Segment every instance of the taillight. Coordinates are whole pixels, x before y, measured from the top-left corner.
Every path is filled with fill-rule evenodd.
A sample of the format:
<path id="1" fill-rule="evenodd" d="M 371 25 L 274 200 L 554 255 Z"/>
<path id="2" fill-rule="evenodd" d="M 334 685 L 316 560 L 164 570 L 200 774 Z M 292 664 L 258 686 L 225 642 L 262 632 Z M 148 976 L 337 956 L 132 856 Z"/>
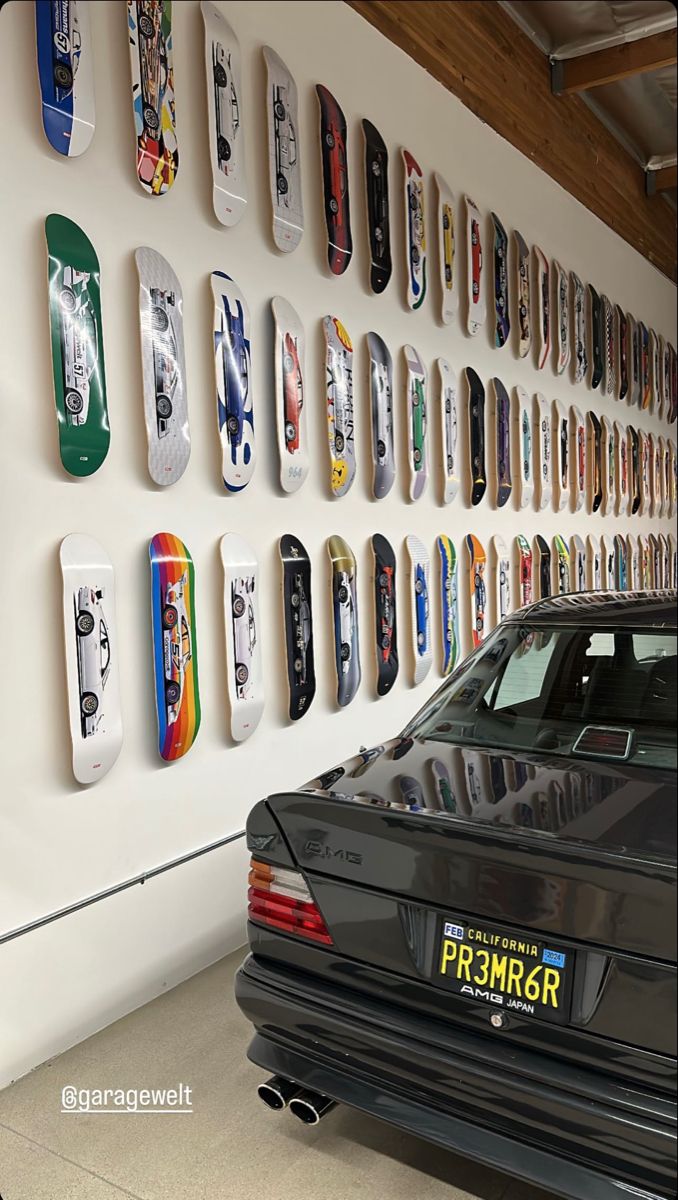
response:
<path id="1" fill-rule="evenodd" d="M 333 944 L 322 915 L 302 875 L 298 872 L 264 863 L 252 858 L 248 881 L 248 916 L 251 921 L 273 927 L 285 932 L 324 944 Z"/>

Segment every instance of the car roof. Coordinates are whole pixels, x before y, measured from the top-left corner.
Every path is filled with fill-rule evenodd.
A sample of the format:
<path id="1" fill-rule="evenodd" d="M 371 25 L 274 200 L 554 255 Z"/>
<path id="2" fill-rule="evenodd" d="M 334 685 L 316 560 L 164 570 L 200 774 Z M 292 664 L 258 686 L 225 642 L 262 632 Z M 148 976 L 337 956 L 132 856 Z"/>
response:
<path id="1" fill-rule="evenodd" d="M 641 592 L 613 591 L 581 593 L 553 596 L 521 608 L 507 618 L 507 622 L 513 623 L 527 620 L 531 623 L 566 626 L 579 623 L 583 617 L 588 626 L 602 627 L 617 626 L 645 628 L 664 627 L 675 629 L 677 624 L 676 615 L 677 594 L 675 590 Z"/>

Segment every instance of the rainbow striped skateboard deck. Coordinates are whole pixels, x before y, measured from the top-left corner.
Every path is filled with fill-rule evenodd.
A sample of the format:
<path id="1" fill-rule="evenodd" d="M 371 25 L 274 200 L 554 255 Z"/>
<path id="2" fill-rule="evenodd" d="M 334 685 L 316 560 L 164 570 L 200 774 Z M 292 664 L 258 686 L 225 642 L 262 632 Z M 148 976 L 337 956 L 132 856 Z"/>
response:
<path id="1" fill-rule="evenodd" d="M 172 533 L 157 533 L 150 542 L 152 623 L 159 754 L 166 761 L 172 761 L 186 754 L 197 737 L 201 716 L 198 677 L 195 611 L 194 567 L 189 551 L 183 542 Z"/>

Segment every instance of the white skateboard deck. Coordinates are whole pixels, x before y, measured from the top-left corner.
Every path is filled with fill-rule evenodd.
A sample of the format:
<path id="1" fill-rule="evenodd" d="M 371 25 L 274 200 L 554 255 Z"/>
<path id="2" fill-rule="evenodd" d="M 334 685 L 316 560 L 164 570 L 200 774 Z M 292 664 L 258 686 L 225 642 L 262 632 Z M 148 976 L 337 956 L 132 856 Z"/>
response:
<path id="1" fill-rule="evenodd" d="M 529 248 L 523 237 L 518 231 L 514 231 L 515 259 L 516 264 L 515 287 L 517 310 L 518 349 L 519 357 L 523 358 L 528 355 L 531 347 L 532 335 L 530 256 Z"/>
<path id="2" fill-rule="evenodd" d="M 269 172 L 273 219 L 273 240 L 278 249 L 286 253 L 293 251 L 300 243 L 304 230 L 303 202 L 301 180 L 301 142 L 299 134 L 298 100 L 296 84 L 286 65 L 271 47 L 263 46 L 263 54 L 267 71 L 267 100 Z"/>
<path id="3" fill-rule="evenodd" d="M 639 515 L 643 516 L 650 514 L 651 500 L 650 459 L 650 448 L 648 435 L 643 431 L 638 429 L 639 449 L 639 458 L 641 482 L 641 501 L 639 510 Z"/>
<path id="4" fill-rule="evenodd" d="M 583 539 L 578 535 L 573 535 L 570 544 L 571 590 L 575 592 L 582 592 L 586 590 L 586 548 Z"/>
<path id="5" fill-rule="evenodd" d="M 80 156 L 88 147 L 94 134 L 95 122 L 93 63 L 88 0 L 62 0 L 62 3 L 45 2 L 36 4 L 36 37 L 38 68 L 41 94 L 43 128 L 50 145 L 60 154 L 70 157 Z"/>
<path id="6" fill-rule="evenodd" d="M 404 172 L 405 231 L 408 273 L 406 299 L 409 308 L 415 310 L 421 307 L 424 301 L 427 289 L 427 249 L 425 225 L 425 199 L 423 174 L 417 161 L 405 148 L 401 148 Z"/>
<path id="7" fill-rule="evenodd" d="M 233 226 L 240 220 L 246 208 L 248 197 L 245 161 L 245 147 L 240 49 L 236 35 L 217 5 L 208 0 L 201 0 L 201 10 L 204 22 L 208 133 L 213 182 L 213 208 L 218 221 L 225 226 Z"/>
<path id="8" fill-rule="evenodd" d="M 554 426 L 553 451 L 553 476 L 554 494 L 556 511 L 562 511 L 568 507 L 570 499 L 570 449 L 569 412 L 565 405 L 556 399 L 553 404 Z"/>
<path id="9" fill-rule="evenodd" d="M 628 511 L 629 496 L 628 479 L 628 457 L 627 434 L 625 426 L 618 421 L 614 421 L 615 462 L 615 479 L 616 483 L 615 496 L 615 510 L 617 515 L 626 515 Z"/>
<path id="10" fill-rule="evenodd" d="M 408 438 L 408 458 L 410 473 L 409 494 L 411 502 L 418 500 L 426 489 L 428 474 L 428 411 L 426 370 L 416 350 L 407 344 L 403 349 L 406 366 L 406 403 Z"/>
<path id="11" fill-rule="evenodd" d="M 413 674 L 413 685 L 418 686 L 428 674 L 431 668 L 433 656 L 430 604 L 431 591 L 430 568 L 430 558 L 424 545 L 418 537 L 409 534 L 404 541 L 407 554 L 412 610 L 412 647 L 414 667 Z"/>
<path id="12" fill-rule="evenodd" d="M 569 276 L 559 263 L 554 259 L 553 264 L 553 270 L 555 281 L 556 308 L 555 313 L 556 369 L 558 375 L 563 374 L 568 366 L 571 355 L 570 328 Z"/>
<path id="13" fill-rule="evenodd" d="M 148 471 L 155 484 L 166 486 L 173 484 L 182 476 L 188 464 L 191 447 L 188 415 L 183 320 L 183 304 L 181 286 L 169 263 L 156 250 L 142 246 L 134 252 L 139 278 L 139 298 L 144 409 L 148 443 Z"/>
<path id="14" fill-rule="evenodd" d="M 662 518 L 667 516 L 669 499 L 667 487 L 670 476 L 670 461 L 668 454 L 667 442 L 660 434 L 656 440 L 656 451 L 659 462 L 659 471 L 660 475 L 659 486 L 659 504 L 658 515 Z"/>
<path id="15" fill-rule="evenodd" d="M 367 337 L 369 360 L 369 382 L 371 417 L 373 476 L 373 494 L 376 499 L 383 499 L 391 490 L 395 477 L 395 459 L 393 405 L 393 375 L 391 354 L 382 338 L 374 332 L 368 332 Z"/>
<path id="16" fill-rule="evenodd" d="M 572 432 L 571 455 L 571 478 L 573 486 L 574 504 L 574 510 L 578 511 L 585 505 L 587 484 L 587 462 L 586 429 L 583 415 L 576 406 L 571 406 L 571 428 Z"/>
<path id="17" fill-rule="evenodd" d="M 603 590 L 615 590 L 616 586 L 615 581 L 615 553 L 614 540 L 612 536 L 607 534 L 603 534 L 600 539 L 601 557 L 601 586 Z"/>
<path id="18" fill-rule="evenodd" d="M 642 585 L 642 578 L 639 543 L 637 537 L 632 534 L 627 534 L 627 582 L 629 590 L 639 590 Z"/>
<path id="19" fill-rule="evenodd" d="M 501 622 L 513 610 L 512 595 L 511 563 L 508 550 L 504 539 L 498 535 L 494 535 L 492 539 L 494 559 L 495 623 Z"/>
<path id="20" fill-rule="evenodd" d="M 588 369 L 586 331 L 586 311 L 584 286 L 578 276 L 573 271 L 571 275 L 573 294 L 574 333 L 574 354 L 573 358 L 574 366 L 573 378 L 575 383 L 581 383 L 587 376 Z"/>
<path id="21" fill-rule="evenodd" d="M 442 495 L 444 504 L 452 503 L 460 488 L 459 437 L 458 379 L 449 362 L 442 358 L 437 358 L 438 376 L 438 393 L 441 435 L 440 442 L 442 453 L 443 486 Z"/>
<path id="22" fill-rule="evenodd" d="M 650 433 L 648 437 L 649 447 L 651 488 L 650 511 L 653 517 L 659 517 L 662 505 L 662 463 L 657 439 Z"/>
<path id="23" fill-rule="evenodd" d="M 617 490 L 616 477 L 616 443 L 614 426 L 612 422 L 607 416 L 603 415 L 601 419 L 602 435 L 601 462 L 603 493 L 601 512 L 603 516 L 613 515 L 615 511 Z"/>
<path id="24" fill-rule="evenodd" d="M 486 306 L 483 270 L 484 265 L 483 256 L 482 219 L 479 211 L 472 199 L 465 196 L 467 257 L 467 329 L 470 336 L 475 336 L 486 320 Z"/>
<path id="25" fill-rule="evenodd" d="M 226 643 L 227 683 L 230 706 L 230 726 L 232 739 L 237 742 L 245 741 L 257 728 L 264 709 L 264 699 L 260 621 L 258 600 L 259 586 L 259 570 L 256 556 L 245 540 L 235 533 L 228 533 L 220 540 L 220 551 L 224 574 L 224 608 Z"/>
<path id="26" fill-rule="evenodd" d="M 534 245 L 537 305 L 536 309 L 537 315 L 536 324 L 537 328 L 536 349 L 536 365 L 539 370 L 543 369 L 548 359 L 551 346 L 551 316 L 550 293 L 550 276 L 549 263 L 541 249 Z"/>
<path id="27" fill-rule="evenodd" d="M 128 0 L 127 9 L 134 123 L 136 138 L 136 165 L 138 182 L 149 195 L 156 196 L 166 193 L 174 183 L 179 165 L 175 110 L 172 10 L 171 4 L 148 3 L 144 0 Z"/>
<path id="28" fill-rule="evenodd" d="M 513 475 L 514 480 L 518 480 L 519 507 L 523 509 L 531 505 L 534 493 L 534 453 L 532 427 L 532 402 L 525 389 L 518 385 L 514 389 L 514 425 L 515 435 L 513 440 L 517 459 Z"/>
<path id="29" fill-rule="evenodd" d="M 445 181 L 438 173 L 434 173 L 434 178 L 437 196 L 437 223 L 439 272 L 441 291 L 441 320 L 444 326 L 450 324 L 455 316 L 458 305 L 458 286 L 455 286 L 455 225 L 453 193 Z"/>
<path id="30" fill-rule="evenodd" d="M 349 334 L 338 318 L 328 315 L 322 320 L 326 349 L 326 397 L 331 476 L 331 490 L 334 497 L 341 498 L 349 491 L 354 481 L 356 469 L 354 431 L 353 374 L 353 347 Z"/>
<path id="31" fill-rule="evenodd" d="M 274 324 L 274 366 L 276 423 L 280 468 L 280 479 L 282 490 L 289 494 L 298 491 L 307 478 L 310 462 L 307 426 L 308 395 L 306 381 L 304 328 L 298 314 L 286 300 L 278 296 L 271 301 Z"/>
<path id="32" fill-rule="evenodd" d="M 650 551 L 648 538 L 639 534 L 638 539 L 639 577 L 637 585 L 639 590 L 645 590 L 649 589 L 651 585 L 650 576 Z"/>
<path id="33" fill-rule="evenodd" d="M 73 774 L 79 783 L 89 784 L 105 776 L 117 760 L 122 744 L 122 729 L 118 669 L 118 644 L 116 622 L 114 576 L 111 561 L 98 542 L 85 534 L 69 534 L 61 543 L 60 554 L 63 588 L 63 609 L 69 720 L 71 733 Z"/>
<path id="34" fill-rule="evenodd" d="M 587 561 L 588 589 L 594 591 L 600 591 L 602 587 L 602 567 L 601 546 L 598 537 L 590 533 L 587 537 Z"/>
<path id="35" fill-rule="evenodd" d="M 249 310 L 242 292 L 232 279 L 223 272 L 216 271 L 211 273 L 211 284 L 214 302 L 214 339 L 218 426 L 222 449 L 222 472 L 224 485 L 229 492 L 240 492 L 252 478 L 256 459 L 251 381 L 250 326 Z"/>
<path id="36" fill-rule="evenodd" d="M 550 406 L 542 393 L 536 393 L 534 399 L 534 420 L 535 428 L 538 432 L 538 463 L 537 476 L 539 483 L 537 491 L 537 501 L 538 511 L 542 511 L 550 505 L 552 496 L 552 442 Z"/>

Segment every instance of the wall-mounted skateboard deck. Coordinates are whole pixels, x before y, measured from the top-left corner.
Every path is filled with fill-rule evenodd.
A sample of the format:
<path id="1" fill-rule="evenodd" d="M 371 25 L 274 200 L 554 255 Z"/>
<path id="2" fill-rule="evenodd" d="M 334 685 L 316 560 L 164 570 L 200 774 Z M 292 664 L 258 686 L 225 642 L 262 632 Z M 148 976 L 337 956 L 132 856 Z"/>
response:
<path id="1" fill-rule="evenodd" d="M 458 381 L 456 374 L 447 360 L 440 357 L 437 361 L 438 374 L 440 425 L 441 431 L 440 444 L 442 451 L 443 485 L 442 495 L 443 503 L 448 504 L 453 501 L 459 490 L 460 485 L 459 436 L 459 404 Z"/>
<path id="2" fill-rule="evenodd" d="M 649 333 L 650 388 L 650 410 L 654 412 L 661 418 L 660 359 L 659 348 L 659 340 L 655 331 L 650 328 Z"/>
<path id="3" fill-rule="evenodd" d="M 425 197 L 423 173 L 417 161 L 408 150 L 402 148 L 401 152 L 403 161 L 404 175 L 405 228 L 407 264 L 407 288 L 406 297 L 409 308 L 415 310 L 423 304 L 427 290 L 427 248 L 425 218 Z"/>
<path id="4" fill-rule="evenodd" d="M 660 434 L 655 440 L 655 471 L 658 471 L 658 477 L 655 473 L 655 504 L 657 508 L 657 515 L 662 518 L 667 516 L 669 498 L 667 486 L 670 476 L 670 460 L 667 443 Z"/>
<path id="5" fill-rule="evenodd" d="M 277 296 L 271 302 L 274 325 L 274 368 L 276 423 L 281 488 L 287 493 L 297 492 L 306 480 L 310 465 L 310 454 L 307 427 L 308 394 L 305 361 L 305 337 L 302 322 L 296 311 L 284 298 Z"/>
<path id="6" fill-rule="evenodd" d="M 620 401 L 627 400 L 629 386 L 628 365 L 628 339 L 627 318 L 622 308 L 617 304 L 615 308 L 616 320 L 616 375 L 618 383 L 617 396 Z"/>
<path id="7" fill-rule="evenodd" d="M 460 651 L 458 592 L 458 562 L 455 546 L 447 535 L 440 535 L 435 539 L 439 557 L 441 600 L 442 668 L 443 677 L 449 675 L 456 664 Z"/>
<path id="8" fill-rule="evenodd" d="M 642 466 L 640 452 L 640 443 L 639 434 L 635 427 L 628 425 L 628 457 L 630 508 L 631 514 L 635 515 L 640 510 L 642 499 Z"/>
<path id="9" fill-rule="evenodd" d="M 470 620 L 472 644 L 474 649 L 482 643 L 486 635 L 488 624 L 486 575 L 487 571 L 487 557 L 485 548 L 476 536 L 469 534 L 465 538 L 469 564 L 469 585 L 468 592 L 470 604 Z"/>
<path id="10" fill-rule="evenodd" d="M 588 308 L 589 312 L 588 325 L 588 331 L 590 375 L 590 386 L 594 389 L 599 387 L 604 375 L 604 362 L 605 358 L 603 313 L 601 299 L 596 291 L 590 283 L 587 288 L 588 294 Z"/>
<path id="11" fill-rule="evenodd" d="M 629 312 L 627 316 L 628 338 L 629 382 L 629 390 L 627 398 L 627 403 L 634 408 L 640 407 L 641 397 L 641 353 L 639 324 Z"/>
<path id="12" fill-rule="evenodd" d="M 663 366 L 662 370 L 663 382 L 663 409 L 665 419 L 670 423 L 672 420 L 672 400 L 671 377 L 671 364 L 672 348 L 668 342 L 664 341 L 663 350 Z"/>
<path id="13" fill-rule="evenodd" d="M 639 545 L 637 537 L 632 534 L 628 534 L 626 539 L 627 549 L 627 582 L 630 590 L 638 590 L 642 585 Z"/>
<path id="14" fill-rule="evenodd" d="M 663 534 L 659 534 L 659 539 L 662 555 L 663 564 L 662 587 L 667 589 L 672 587 L 671 560 L 671 554 L 670 545 L 667 537 Z"/>
<path id="15" fill-rule="evenodd" d="M 649 435 L 643 431 L 639 431 L 639 453 L 641 468 L 641 503 L 639 511 L 641 515 L 646 515 L 650 513 L 651 505 L 651 477 L 650 448 Z"/>
<path id="16" fill-rule="evenodd" d="M 542 393 L 535 393 L 535 427 L 538 432 L 538 468 L 537 475 L 539 482 L 537 494 L 538 509 L 542 511 L 550 505 L 552 494 L 552 439 L 550 406 Z"/>
<path id="17" fill-rule="evenodd" d="M 571 586 L 571 590 L 577 592 L 582 592 L 586 590 L 586 547 L 582 538 L 578 535 L 573 535 L 570 542 Z"/>
<path id="18" fill-rule="evenodd" d="M 37 0 L 35 7 L 37 59 L 42 109 L 42 122 L 46 138 L 55 151 L 65 156 L 74 157 L 81 155 L 88 147 L 94 134 L 95 122 L 94 84 L 88 0 Z"/>
<path id="19" fill-rule="evenodd" d="M 355 696 L 361 681 L 357 593 L 357 570 L 355 558 L 349 546 L 340 536 L 332 535 L 327 543 L 331 566 L 331 591 L 337 683 L 337 703 L 341 707 L 348 705 Z"/>
<path id="20" fill-rule="evenodd" d="M 105 776 L 117 760 L 122 744 L 122 728 L 118 668 L 118 643 L 116 623 L 114 577 L 112 564 L 103 548 L 93 538 L 80 534 L 70 534 L 61 542 L 60 551 L 63 591 L 63 604 L 68 710 L 72 745 L 72 764 L 74 776 L 79 783 L 89 784 Z"/>
<path id="21" fill-rule="evenodd" d="M 609 395 L 614 395 L 616 388 L 616 350 L 614 308 L 606 295 L 601 295 L 603 330 L 604 356 L 604 390 Z"/>
<path id="22" fill-rule="evenodd" d="M 568 410 L 561 402 L 556 400 L 553 404 L 554 427 L 553 450 L 553 479 L 556 511 L 562 511 L 568 506 L 570 498 L 570 445 L 569 414 Z"/>
<path id="23" fill-rule="evenodd" d="M 602 515 L 607 516 L 613 515 L 615 510 L 617 489 L 616 480 L 616 446 L 614 423 L 604 414 L 600 419 L 602 436 L 601 453 L 601 468 L 603 491 L 601 510 Z"/>
<path id="24" fill-rule="evenodd" d="M 515 538 L 518 554 L 518 582 L 520 607 L 531 604 L 533 600 L 532 570 L 533 560 L 532 550 L 528 541 L 524 536 L 519 534 Z"/>
<path id="25" fill-rule="evenodd" d="M 376 294 L 383 292 L 390 280 L 392 271 L 388 167 L 388 151 L 381 134 L 369 120 L 363 118 L 362 123 L 364 139 L 369 252 L 370 256 L 370 288 Z"/>
<path id="26" fill-rule="evenodd" d="M 643 322 L 639 322 L 638 326 L 640 359 L 640 409 L 645 410 L 650 410 L 652 397 L 651 384 L 649 331 Z"/>
<path id="27" fill-rule="evenodd" d="M 574 505 L 575 511 L 579 511 L 584 505 L 586 500 L 587 478 L 587 452 L 586 429 L 584 418 L 580 410 L 573 405 L 571 409 L 572 423 L 572 452 L 574 460 L 571 474 L 574 490 Z"/>
<path id="28" fill-rule="evenodd" d="M 669 586 L 672 588 L 678 588 L 678 548 L 676 539 L 673 534 L 669 534 L 668 542 L 669 544 Z"/>
<path id="29" fill-rule="evenodd" d="M 668 516 L 672 517 L 676 515 L 676 511 L 678 506 L 678 453 L 675 442 L 669 439 L 668 443 L 669 449 L 670 471 L 670 476 L 667 485 L 669 499 L 668 504 Z"/>
<path id="30" fill-rule="evenodd" d="M 658 441 L 653 435 L 648 434 L 650 466 L 650 514 L 654 517 L 659 517 L 662 503 L 662 462 L 660 457 Z"/>
<path id="31" fill-rule="evenodd" d="M 518 231 L 514 231 L 514 238 L 516 269 L 515 282 L 517 309 L 518 348 L 519 357 L 524 358 L 529 354 L 532 340 L 531 321 L 532 321 L 531 302 L 530 250 L 522 235 Z"/>
<path id="32" fill-rule="evenodd" d="M 479 211 L 472 199 L 466 195 L 465 200 L 467 256 L 467 330 L 470 336 L 475 336 L 485 321 L 486 313 L 486 303 L 484 289 L 483 264 L 482 219 Z"/>
<path id="33" fill-rule="evenodd" d="M 518 489 L 519 505 L 521 509 L 528 507 L 532 501 L 534 493 L 534 456 L 532 430 L 532 401 L 523 387 L 517 385 L 514 389 L 514 444 L 516 448 L 517 468 L 513 477 L 518 480 Z"/>
<path id="34" fill-rule="evenodd" d="M 543 599 L 552 595 L 551 574 L 551 551 L 548 543 L 542 535 L 536 535 L 534 540 L 535 548 L 537 592 L 536 599 Z"/>
<path id="35" fill-rule="evenodd" d="M 294 535 L 286 534 L 279 539 L 279 550 L 282 566 L 282 587 L 287 673 L 289 693 L 289 717 L 293 722 L 303 717 L 310 707 L 316 692 L 316 678 L 315 674 L 311 574 L 311 563 L 304 545 Z"/>
<path id="36" fill-rule="evenodd" d="M 455 316 L 458 305 L 458 289 L 455 278 L 455 221 L 453 193 L 445 181 L 438 173 L 434 173 L 437 197 L 437 221 L 439 274 L 441 290 L 441 320 L 444 326 L 450 324 Z"/>
<path id="37" fill-rule="evenodd" d="M 222 447 L 222 475 L 225 488 L 231 492 L 240 492 L 252 479 L 256 458 L 256 450 L 254 430 L 253 397 L 251 385 L 250 320 L 248 305 L 240 289 L 227 274 L 216 270 L 210 275 L 214 304 L 214 342 L 218 429 Z"/>
<path id="38" fill-rule="evenodd" d="M 511 448 L 511 409 L 509 395 L 502 381 L 495 376 L 492 381 L 494 396 L 495 461 L 496 465 L 496 507 L 501 508 L 506 505 L 511 495 L 512 487 Z"/>
<path id="39" fill-rule="evenodd" d="M 245 131 L 240 47 L 235 33 L 217 5 L 208 0 L 200 0 L 204 26 L 205 73 L 207 93 L 207 113 L 209 149 L 212 174 L 212 204 L 217 221 L 226 226 L 233 226 L 240 220 L 247 206 L 248 198 L 245 151 Z M 282 72 L 287 72 L 281 62 Z M 274 231 L 276 222 L 274 213 Z"/>
<path id="40" fill-rule="evenodd" d="M 627 546 L 625 537 L 619 533 L 614 536 L 614 585 L 617 590 L 626 590 L 628 586 L 627 575 Z"/>
<path id="41" fill-rule="evenodd" d="M 399 668 L 397 636 L 396 577 L 396 558 L 392 547 L 386 538 L 379 534 L 374 534 L 371 540 L 373 559 L 373 579 L 375 606 L 375 650 L 377 662 L 377 696 L 384 696 L 390 691 L 397 677 Z"/>
<path id="42" fill-rule="evenodd" d="M 494 340 L 496 348 L 501 348 L 507 343 L 510 333 L 510 322 L 508 276 L 508 239 L 505 228 L 496 213 L 491 213 L 494 230 L 493 256 L 494 262 L 494 307 L 495 325 Z"/>
<path id="43" fill-rule="evenodd" d="M 600 510 L 603 498 L 602 438 L 602 430 L 601 423 L 598 417 L 593 411 L 589 411 L 586 418 L 587 424 L 588 500 L 588 511 L 593 514 Z"/>
<path id="44" fill-rule="evenodd" d="M 549 262 L 539 247 L 534 245 L 536 278 L 537 318 L 536 365 L 538 369 L 543 369 L 548 359 L 551 346 L 551 316 L 550 273 Z"/>
<path id="45" fill-rule="evenodd" d="M 588 371 L 588 362 L 586 328 L 586 303 L 584 286 L 578 276 L 573 272 L 571 274 L 573 293 L 574 331 L 574 383 L 581 383 L 586 379 Z"/>
<path id="46" fill-rule="evenodd" d="M 326 395 L 331 490 L 334 497 L 341 498 L 349 491 L 354 481 L 356 468 L 354 433 L 353 370 L 353 346 L 348 332 L 338 318 L 328 315 L 323 320 L 323 329 L 325 341 Z"/>
<path id="47" fill-rule="evenodd" d="M 504 539 L 498 535 L 493 535 L 492 544 L 494 556 L 494 576 L 495 612 L 497 624 L 510 614 L 513 608 L 512 593 L 511 564 L 509 552 Z"/>
<path id="48" fill-rule="evenodd" d="M 638 558 L 639 570 L 638 579 L 636 585 L 639 590 L 646 590 L 651 586 L 650 581 L 650 555 L 648 539 L 642 535 L 638 535 Z"/>
<path id="49" fill-rule="evenodd" d="M 600 541 L 597 536 L 590 534 L 587 537 L 587 562 L 588 584 L 589 590 L 596 591 L 601 590 L 602 584 L 602 562 Z"/>
<path id="50" fill-rule="evenodd" d="M 127 7 L 134 124 L 136 140 L 136 171 L 139 182 L 148 195 L 157 196 L 166 193 L 175 181 L 179 164 L 175 109 L 173 39 L 172 27 L 173 7 L 171 0 L 160 3 L 149 0 L 128 0 Z"/>
<path id="51" fill-rule="evenodd" d="M 426 370 L 420 357 L 414 347 L 406 345 L 403 350 L 406 367 L 406 398 L 408 441 L 408 458 L 410 474 L 409 491 L 410 500 L 415 501 L 419 499 L 426 488 L 428 476 L 428 403 Z"/>
<path id="52" fill-rule="evenodd" d="M 259 570 L 256 556 L 246 541 L 236 533 L 228 533 L 220 540 L 220 552 L 224 573 L 224 607 L 226 646 L 227 686 L 230 710 L 230 732 L 234 741 L 241 742 L 250 737 L 259 724 L 264 708 L 264 698 L 260 620 L 258 599 L 259 591 Z"/>
<path id="53" fill-rule="evenodd" d="M 558 375 L 564 373 L 569 363 L 571 355 L 570 326 L 569 277 L 567 273 L 555 259 L 553 265 L 556 304 L 555 313 L 556 371 Z"/>
<path id="54" fill-rule="evenodd" d="M 487 485 L 485 428 L 485 389 L 477 373 L 471 367 L 466 367 L 465 372 L 468 391 L 468 416 L 470 479 L 471 486 L 470 501 L 472 506 L 478 505 L 484 496 Z"/>
<path id="55" fill-rule="evenodd" d="M 391 491 L 395 477 L 395 458 L 393 404 L 393 375 L 391 354 L 382 338 L 374 332 L 368 332 L 367 339 L 369 358 L 369 372 L 373 473 L 373 494 L 376 499 L 382 499 Z"/>
<path id="56" fill-rule="evenodd" d="M 263 46 L 263 53 L 267 75 L 266 109 L 267 113 L 269 177 L 272 211 L 273 240 L 279 250 L 285 253 L 294 251 L 302 239 L 304 227 L 301 163 L 301 146 L 297 88 L 294 79 L 284 62 L 270 46 Z"/>
<path id="57" fill-rule="evenodd" d="M 182 476 L 188 464 L 191 446 L 188 414 L 182 291 L 178 278 L 165 258 L 150 247 L 140 247 L 134 252 L 139 279 L 139 300 L 144 411 L 148 445 L 148 471 L 154 482 L 162 486 L 173 484 Z"/>
<path id="58" fill-rule="evenodd" d="M 318 84 L 316 88 L 320 111 L 320 132 L 322 159 L 324 204 L 327 235 L 327 255 L 329 268 L 332 274 L 341 275 L 346 271 L 352 256 L 352 237 L 351 232 L 346 120 L 343 112 L 334 96 L 324 85 Z"/>
<path id="59" fill-rule="evenodd" d="M 71 220 L 58 214 L 49 214 L 45 223 L 48 257 L 49 303 L 53 376 L 61 461 L 68 474 L 80 477 L 91 475 L 101 466 L 108 452 L 110 437 L 105 374 L 99 264 L 94 248 L 84 232 Z"/>
<path id="60" fill-rule="evenodd" d="M 615 587 L 615 550 L 613 538 L 610 535 L 604 534 L 601 537 L 601 585 L 603 590 L 608 589 L 613 590 Z"/>
<path id="61" fill-rule="evenodd" d="M 625 515 L 628 511 L 629 497 L 628 482 L 628 436 L 626 427 L 618 421 L 614 421 L 616 498 L 615 509 L 618 515 Z"/>
<path id="62" fill-rule="evenodd" d="M 412 609 L 412 648 L 414 668 L 413 673 L 413 685 L 419 685 L 430 671 L 433 657 L 430 603 L 431 592 L 430 559 L 426 548 L 419 538 L 413 535 L 408 535 L 405 540 L 408 566 L 409 586 Z"/>
<path id="63" fill-rule="evenodd" d="M 570 553 L 566 542 L 561 535 L 557 534 L 553 538 L 554 558 L 556 569 L 557 590 L 558 594 L 566 594 L 571 591 L 570 572 Z"/>
<path id="64" fill-rule="evenodd" d="M 194 565 L 188 549 L 180 539 L 171 533 L 157 533 L 151 541 L 149 548 L 151 571 L 151 601 L 155 682 L 159 753 L 164 760 L 169 761 L 182 757 L 190 750 L 199 730 L 201 715 L 198 678 L 195 602 Z"/>

